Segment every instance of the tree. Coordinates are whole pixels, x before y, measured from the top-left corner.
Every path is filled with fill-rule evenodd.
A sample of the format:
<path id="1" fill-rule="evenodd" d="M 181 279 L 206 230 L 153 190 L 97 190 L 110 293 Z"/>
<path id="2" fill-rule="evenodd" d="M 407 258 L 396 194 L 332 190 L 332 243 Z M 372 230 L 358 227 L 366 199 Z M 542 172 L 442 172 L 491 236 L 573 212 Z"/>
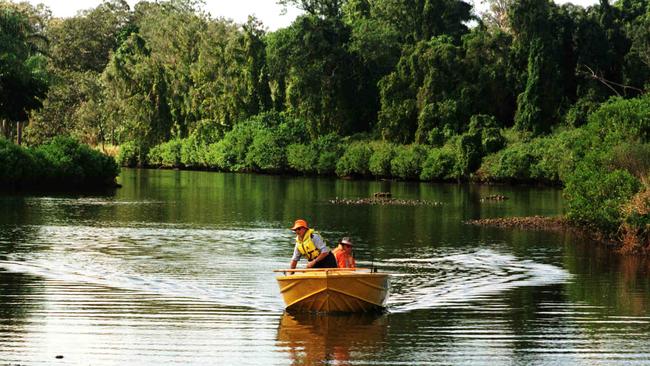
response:
<path id="1" fill-rule="evenodd" d="M 266 47 L 263 41 L 264 33 L 262 22 L 253 17 L 249 17 L 247 22 L 243 27 L 243 31 L 241 35 L 245 60 L 243 65 L 246 88 L 245 104 L 247 105 L 247 114 L 250 116 L 256 115 L 271 108 L 271 98 L 266 63 Z"/>
<path id="2" fill-rule="evenodd" d="M 99 73 L 103 71 L 108 61 L 110 53 L 116 49 L 124 36 L 124 32 L 132 31 L 131 16 L 128 4 L 123 0 L 110 0 L 103 3 L 91 10 L 86 11 L 75 17 L 60 19 L 53 19 L 48 25 L 47 34 L 51 42 L 49 53 L 53 66 L 57 68 L 78 71 L 93 71 Z"/>
<path id="3" fill-rule="evenodd" d="M 172 118 L 168 102 L 168 82 L 162 65 L 151 57 L 151 51 L 144 40 L 138 34 L 134 33 L 120 46 L 111 59 L 103 75 L 108 102 L 105 107 L 109 120 L 120 128 L 117 131 L 120 142 L 135 141 L 146 151 L 150 147 L 169 139 L 171 134 Z"/>
<path id="4" fill-rule="evenodd" d="M 281 31 L 277 37 L 273 37 L 268 46 L 269 64 L 271 83 L 276 87 L 284 85 L 284 91 L 274 90 L 274 100 L 284 97 L 284 104 L 289 112 L 308 121 L 308 131 L 313 137 L 331 132 L 344 134 L 367 129 L 368 121 L 362 119 L 357 99 L 359 88 L 363 86 L 361 65 L 358 59 L 346 49 L 350 39 L 350 29 L 338 18 L 322 18 L 312 15 L 306 15 L 298 18 L 288 29 Z"/>
<path id="5" fill-rule="evenodd" d="M 278 0 L 277 3 L 285 7 L 289 5 L 293 5 L 310 15 L 323 18 L 340 18 L 342 14 L 342 9 L 347 0 Z"/>
<path id="6" fill-rule="evenodd" d="M 527 56 L 526 74 L 522 73 L 521 79 L 525 81 L 523 92 L 517 97 L 517 111 L 515 117 L 515 126 L 520 129 L 538 134 L 550 131 L 551 126 L 559 121 L 564 107 L 563 102 L 566 94 L 564 88 L 565 79 L 572 79 L 572 75 L 565 75 L 562 60 L 570 65 L 572 59 L 571 48 L 566 53 L 563 47 L 567 34 L 564 30 L 561 17 L 552 3 L 548 0 L 522 0 L 514 3 L 510 10 L 509 15 L 515 39 L 514 51 L 517 57 Z M 569 30 L 568 36 L 572 35 Z"/>
<path id="7" fill-rule="evenodd" d="M 22 124 L 27 120 L 28 112 L 40 106 L 40 99 L 47 93 L 48 77 L 46 70 L 46 60 L 42 53 L 43 44 L 45 40 L 40 31 L 41 22 L 39 18 L 30 19 L 30 15 L 34 17 L 37 12 L 35 8 L 29 8 L 2 1 L 0 5 L 0 118 L 5 136 L 10 138 L 12 129 L 7 127 L 13 124 L 17 125 L 16 133 L 18 145 L 22 143 Z"/>
<path id="8" fill-rule="evenodd" d="M 472 20 L 472 6 L 467 2 L 460 0 L 385 0 L 372 2 L 374 8 L 373 12 L 377 18 L 390 24 L 401 32 L 403 42 L 412 44 L 422 40 L 427 41 L 432 37 L 444 34 L 448 35 L 457 40 L 464 34 L 468 32 L 467 22 Z"/>
<path id="9" fill-rule="evenodd" d="M 508 10 L 515 0 L 483 0 L 482 3 L 487 3 L 488 7 L 487 11 L 481 13 L 481 20 L 488 28 L 504 32 L 510 32 L 510 27 L 508 15 Z"/>
<path id="10" fill-rule="evenodd" d="M 29 124 L 26 129 L 25 140 L 32 145 L 42 144 L 57 136 L 72 136 L 85 143 L 96 144 L 103 141 L 107 136 L 103 123 L 105 119 L 102 113 L 101 103 L 102 97 L 102 87 L 99 73 L 91 71 L 84 72 L 65 70 L 58 70 L 56 74 L 52 76 L 52 83 L 42 103 L 42 107 L 31 112 Z"/>

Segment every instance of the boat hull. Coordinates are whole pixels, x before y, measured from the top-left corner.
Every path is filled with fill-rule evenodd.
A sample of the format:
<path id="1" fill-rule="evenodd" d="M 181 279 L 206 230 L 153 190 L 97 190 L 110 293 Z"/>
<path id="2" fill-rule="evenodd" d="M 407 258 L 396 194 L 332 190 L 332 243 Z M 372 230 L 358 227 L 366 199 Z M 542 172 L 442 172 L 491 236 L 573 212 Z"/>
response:
<path id="1" fill-rule="evenodd" d="M 380 311 L 384 308 L 389 288 L 389 274 L 354 271 L 330 270 L 325 269 L 298 273 L 276 277 L 288 311 L 331 312 L 371 312 Z"/>

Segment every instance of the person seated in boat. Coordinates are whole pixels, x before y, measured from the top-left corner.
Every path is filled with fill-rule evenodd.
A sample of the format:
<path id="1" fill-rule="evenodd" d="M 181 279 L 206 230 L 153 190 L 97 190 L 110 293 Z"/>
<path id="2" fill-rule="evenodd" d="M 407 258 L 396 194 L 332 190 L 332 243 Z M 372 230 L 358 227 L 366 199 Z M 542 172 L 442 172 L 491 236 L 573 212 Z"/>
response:
<path id="1" fill-rule="evenodd" d="M 304 256 L 308 261 L 306 268 L 337 268 L 337 261 L 321 236 L 312 229 L 309 228 L 307 222 L 301 218 L 295 221 L 291 230 L 296 233 L 296 243 L 290 265 L 290 269 L 295 269 L 300 258 Z"/>
<path id="2" fill-rule="evenodd" d="M 355 268 L 356 266 L 355 260 L 352 251 L 353 242 L 349 237 L 344 237 L 338 242 L 338 246 L 333 251 L 335 257 L 339 268 Z"/>

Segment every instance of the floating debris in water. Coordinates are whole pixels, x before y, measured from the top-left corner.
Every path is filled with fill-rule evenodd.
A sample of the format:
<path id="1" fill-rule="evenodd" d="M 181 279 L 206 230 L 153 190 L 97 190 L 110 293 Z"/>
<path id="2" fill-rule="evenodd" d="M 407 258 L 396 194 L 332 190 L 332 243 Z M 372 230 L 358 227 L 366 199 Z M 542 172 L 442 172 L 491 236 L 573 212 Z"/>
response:
<path id="1" fill-rule="evenodd" d="M 328 201 L 332 204 L 347 205 L 392 205 L 415 206 L 425 205 L 428 206 L 437 206 L 442 204 L 441 202 L 437 202 L 424 200 L 414 199 L 400 199 L 380 197 L 349 199 L 340 198 L 336 197 L 336 198 Z"/>
<path id="2" fill-rule="evenodd" d="M 489 226 L 503 228 L 514 228 L 538 230 L 563 230 L 569 228 L 570 226 L 564 218 L 558 217 L 553 217 L 534 216 L 530 217 L 517 217 L 495 218 L 489 218 L 470 220 L 464 222 L 467 224 L 483 226 Z"/>
<path id="3" fill-rule="evenodd" d="M 490 195 L 482 198 L 481 197 L 480 202 L 493 201 L 503 201 L 509 199 L 509 197 L 503 195 L 495 194 L 494 195 Z"/>

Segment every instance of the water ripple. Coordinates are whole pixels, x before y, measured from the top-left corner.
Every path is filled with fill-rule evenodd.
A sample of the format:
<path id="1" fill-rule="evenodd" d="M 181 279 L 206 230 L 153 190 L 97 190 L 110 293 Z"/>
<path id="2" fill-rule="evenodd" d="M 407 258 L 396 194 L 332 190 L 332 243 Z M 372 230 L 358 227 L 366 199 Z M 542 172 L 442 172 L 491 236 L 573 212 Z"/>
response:
<path id="1" fill-rule="evenodd" d="M 565 270 L 555 266 L 517 258 L 508 254 L 503 254 L 490 249 L 481 249 L 466 252 L 436 255 L 432 257 L 392 259 L 377 263 L 380 267 L 395 271 L 392 281 L 391 294 L 388 302 L 391 312 L 401 312 L 466 303 L 519 287 L 528 286 L 542 286 L 552 284 L 565 283 L 571 279 L 571 275 Z"/>

